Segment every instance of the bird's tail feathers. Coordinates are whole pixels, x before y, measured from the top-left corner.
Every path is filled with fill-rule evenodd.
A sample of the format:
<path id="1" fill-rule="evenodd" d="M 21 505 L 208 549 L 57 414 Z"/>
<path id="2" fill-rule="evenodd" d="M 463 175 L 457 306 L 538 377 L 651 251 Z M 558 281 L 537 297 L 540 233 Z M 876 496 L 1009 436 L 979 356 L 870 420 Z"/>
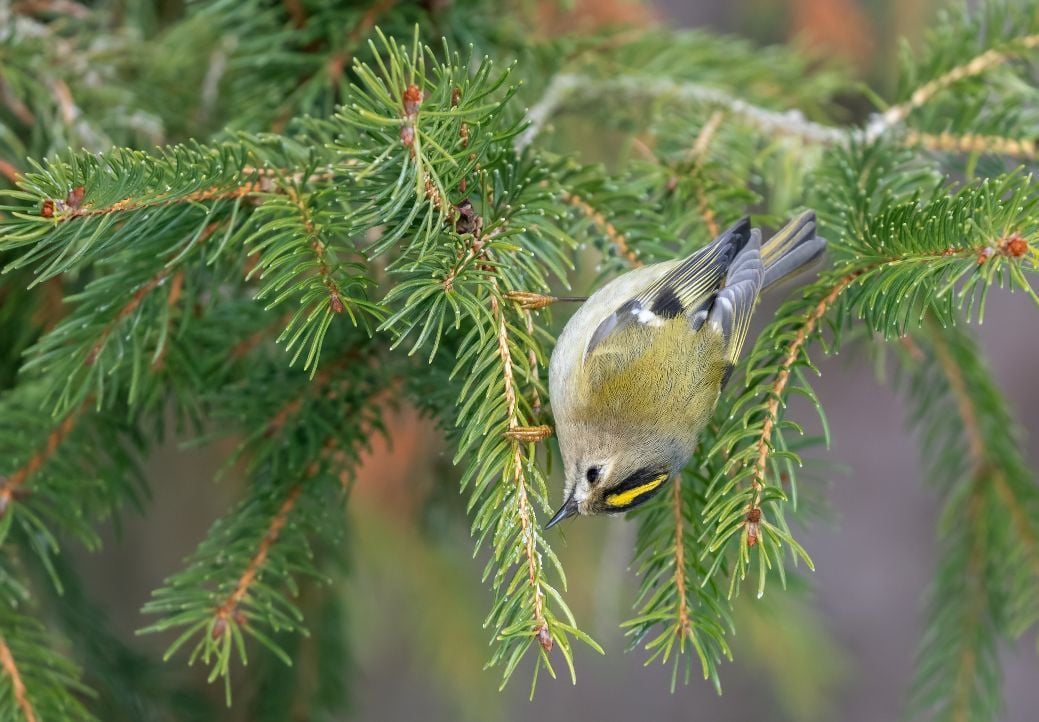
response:
<path id="1" fill-rule="evenodd" d="M 795 274 L 822 254 L 826 246 L 826 240 L 816 235 L 816 217 L 814 211 L 805 211 L 782 228 L 763 245 L 760 252 L 765 271 L 763 286 L 767 287 L 775 284 L 789 276 Z"/>

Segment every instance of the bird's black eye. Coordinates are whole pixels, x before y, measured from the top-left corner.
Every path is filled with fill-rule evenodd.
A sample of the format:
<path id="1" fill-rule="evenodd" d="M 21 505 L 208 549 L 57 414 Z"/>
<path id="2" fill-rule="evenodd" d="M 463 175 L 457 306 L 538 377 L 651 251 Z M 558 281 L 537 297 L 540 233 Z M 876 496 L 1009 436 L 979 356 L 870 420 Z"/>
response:
<path id="1" fill-rule="evenodd" d="M 586 474 L 586 478 L 589 484 L 593 485 L 599 480 L 601 473 L 601 468 L 597 466 L 593 466 L 588 468 Z"/>

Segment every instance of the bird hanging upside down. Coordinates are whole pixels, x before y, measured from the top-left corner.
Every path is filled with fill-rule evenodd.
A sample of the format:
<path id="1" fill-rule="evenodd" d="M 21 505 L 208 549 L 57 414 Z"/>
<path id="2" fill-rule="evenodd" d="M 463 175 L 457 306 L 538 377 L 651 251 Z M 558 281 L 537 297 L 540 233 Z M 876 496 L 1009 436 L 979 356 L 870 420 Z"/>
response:
<path id="1" fill-rule="evenodd" d="M 651 499 L 672 475 L 680 473 L 695 449 L 697 438 L 711 416 L 721 390 L 731 374 L 747 335 L 750 318 L 761 291 L 804 267 L 823 253 L 827 242 L 816 235 L 815 213 L 807 210 L 762 244 L 760 231 L 744 218 L 719 235 L 712 243 L 688 257 L 636 269 L 618 277 L 593 294 L 569 320 L 554 347 L 549 370 L 550 394 L 565 473 L 564 503 L 548 523 L 548 528 L 573 515 L 623 512 Z"/>

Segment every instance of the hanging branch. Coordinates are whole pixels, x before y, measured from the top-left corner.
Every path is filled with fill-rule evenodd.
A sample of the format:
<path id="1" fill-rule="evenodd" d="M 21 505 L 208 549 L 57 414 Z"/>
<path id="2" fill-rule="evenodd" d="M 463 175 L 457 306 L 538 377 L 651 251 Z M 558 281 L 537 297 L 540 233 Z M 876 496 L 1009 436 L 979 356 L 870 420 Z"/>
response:
<path id="1" fill-rule="evenodd" d="M 27 722 L 37 722 L 37 718 L 32 705 L 29 700 L 17 665 L 6 642 L 0 636 L 0 667 L 10 681 L 15 702 Z"/>
<path id="2" fill-rule="evenodd" d="M 942 327 L 932 322 L 920 340 L 926 344 L 919 358 L 907 359 L 907 385 L 915 405 L 913 419 L 922 439 L 929 478 L 946 496 L 941 532 L 942 558 L 930 595 L 928 628 L 920 651 L 912 698 L 914 709 L 946 720 L 995 720 L 1001 715 L 999 640 L 1015 638 L 1039 617 L 1035 596 L 1039 588 L 1039 568 L 1029 563 L 1037 530 L 1029 517 L 1039 506 L 1039 492 L 1023 462 L 1019 442 L 1003 400 L 971 339 L 961 331 Z M 1024 511 L 1021 525 L 1014 518 Z"/>

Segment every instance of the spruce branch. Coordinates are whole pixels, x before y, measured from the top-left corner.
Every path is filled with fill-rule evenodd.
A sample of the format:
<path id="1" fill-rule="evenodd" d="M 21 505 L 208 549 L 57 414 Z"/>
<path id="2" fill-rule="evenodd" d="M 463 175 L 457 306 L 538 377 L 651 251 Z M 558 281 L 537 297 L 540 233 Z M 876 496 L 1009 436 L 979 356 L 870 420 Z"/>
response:
<path id="1" fill-rule="evenodd" d="M 94 722 L 95 718 L 87 710 L 82 700 L 91 696 L 93 692 L 80 681 L 80 672 L 73 664 L 51 648 L 51 641 L 42 625 L 34 619 L 14 610 L 9 599 L 5 599 L 0 614 L 0 709 L 4 710 L 5 718 L 22 722 L 47 722 L 51 720 L 68 720 L 72 722 Z"/>
<path id="2" fill-rule="evenodd" d="M 34 709 L 27 696 L 26 690 L 16 663 L 6 642 L 0 636 L 0 667 L 8 678 L 11 686 L 11 690 L 16 704 L 27 722 L 38 722 Z"/>
<path id="3" fill-rule="evenodd" d="M 35 472 L 39 470 L 57 451 L 59 446 L 67 435 L 71 432 L 75 425 L 78 414 L 73 412 L 58 424 L 47 436 L 45 444 L 32 455 L 27 462 L 13 472 L 5 476 L 0 484 L 0 514 L 6 513 L 11 503 L 21 492 L 21 488 Z"/>
<path id="4" fill-rule="evenodd" d="M 1039 502 L 1039 493 L 1022 459 L 1019 442 L 1003 400 L 971 339 L 964 332 L 931 322 L 922 338 L 922 358 L 907 359 L 907 383 L 914 403 L 913 419 L 922 439 L 928 476 L 947 496 L 939 532 L 944 555 L 931 591 L 929 624 L 921 646 L 912 699 L 914 709 L 935 719 L 962 720 L 995 720 L 1000 713 L 1000 670 L 998 640 L 1017 637 L 1039 619 L 1035 596 L 1039 586 L 1039 568 L 1029 561 L 1034 554 L 1035 524 L 1030 520 Z"/>
<path id="5" fill-rule="evenodd" d="M 947 132 L 936 134 L 907 130 L 904 135 L 905 141 L 908 145 L 921 147 L 932 151 L 965 155 L 978 154 L 992 154 L 1020 160 L 1033 161 L 1039 159 L 1035 142 L 1030 139 L 982 135 L 970 133 L 962 134 L 955 134 Z"/>
<path id="6" fill-rule="evenodd" d="M 143 446 L 140 436 L 126 420 L 125 409 L 104 413 L 90 412 L 84 406 L 56 418 L 39 414 L 44 393 L 41 385 L 26 383 L 0 395 L 0 492 L 0 542 L 8 542 L 16 532 L 33 552 L 54 585 L 60 589 L 61 582 L 50 561 L 59 548 L 58 535 L 60 531 L 94 549 L 99 543 L 95 523 L 113 514 L 124 502 L 139 503 L 143 489 L 135 453 Z"/>
<path id="7" fill-rule="evenodd" d="M 246 385 L 225 391 L 226 412 L 234 417 L 246 409 L 261 410 L 269 421 L 258 429 L 250 429 L 236 456 L 248 458 L 252 484 L 247 496 L 234 512 L 215 524 L 186 569 L 170 577 L 143 609 L 162 618 L 141 632 L 179 631 L 166 653 L 167 659 L 193 640 L 188 663 L 199 660 L 210 667 L 209 681 L 224 678 L 225 695 L 230 703 L 230 676 L 233 657 L 247 664 L 246 638 L 252 638 L 287 664 L 292 663 L 273 635 L 283 632 L 308 634 L 294 599 L 299 594 L 299 577 L 323 578 L 313 561 L 311 538 L 336 537 L 340 532 L 331 512 L 340 507 L 350 474 L 369 435 L 381 428 L 381 410 L 372 403 L 394 370 L 374 364 L 361 339 L 349 336 L 339 340 L 339 359 L 312 378 L 295 373 L 272 388 L 267 398 L 252 398 Z M 282 375 L 272 359 L 255 373 L 268 379 Z"/>
<path id="8" fill-rule="evenodd" d="M 769 456 L 772 450 L 772 435 L 778 419 L 780 407 L 795 364 L 799 361 L 805 345 L 812 336 L 818 324 L 834 304 L 840 295 L 861 273 L 853 272 L 840 278 L 818 302 L 798 325 L 785 355 L 780 363 L 768 395 L 763 422 L 757 442 L 757 457 L 750 483 L 754 493 L 753 500 L 747 509 L 744 523 L 747 545 L 752 546 L 757 543 L 759 526 L 762 518 L 761 503 L 762 493 L 767 482 L 766 477 Z"/>
<path id="9" fill-rule="evenodd" d="M 733 95 L 721 88 L 674 77 L 672 73 L 664 76 L 619 74 L 599 75 L 563 71 L 554 76 L 540 99 L 528 112 L 529 127 L 516 139 L 517 150 L 523 150 L 534 142 L 547 124 L 568 103 L 579 104 L 591 98 L 607 94 L 629 98 L 643 97 L 661 98 L 724 111 L 732 121 L 755 128 L 763 136 L 792 136 L 807 142 L 824 146 L 871 143 L 883 138 L 892 138 L 911 145 L 923 145 L 946 152 L 981 152 L 1012 157 L 1028 154 L 1028 139 L 986 137 L 970 132 L 933 134 L 905 126 L 913 113 L 927 107 L 947 91 L 968 79 L 991 73 L 1012 60 L 1032 53 L 1039 45 L 1035 19 L 1007 4 L 992 2 L 977 16 L 960 18 L 953 36 L 959 41 L 981 35 L 985 44 L 976 55 L 963 61 L 960 46 L 953 52 L 943 53 L 945 38 L 936 38 L 925 60 L 904 63 L 902 84 L 918 83 L 908 94 L 905 100 L 873 115 L 863 126 L 848 128 L 809 121 L 799 109 L 779 111 Z M 929 80 L 921 77 L 924 72 L 934 74 Z M 959 62 L 950 66 L 952 57 Z M 638 47 L 638 39 L 630 45 Z"/>
<path id="10" fill-rule="evenodd" d="M 637 254 L 629 245 L 624 235 L 605 216 L 583 198 L 564 190 L 560 193 L 563 202 L 576 208 L 601 231 L 613 246 L 617 254 L 623 257 L 631 267 L 638 267 L 643 265 Z"/>
<path id="11" fill-rule="evenodd" d="M 907 100 L 884 111 L 882 118 L 885 125 L 894 126 L 904 121 L 911 112 L 922 107 L 939 94 L 965 79 L 981 75 L 1011 60 L 1039 47 L 1039 33 L 1012 39 L 1000 48 L 990 48 L 960 65 L 955 66 L 938 77 L 917 88 Z"/>
<path id="12" fill-rule="evenodd" d="M 693 163 L 691 173 L 695 175 L 701 169 L 709 147 L 726 115 L 720 111 L 715 111 L 699 131 L 690 150 Z M 704 186 L 698 183 L 696 187 L 696 195 L 698 208 L 708 232 L 712 238 L 718 236 L 720 229 L 714 212 L 709 202 Z"/>
<path id="13" fill-rule="evenodd" d="M 270 521 L 256 551 L 245 570 L 239 578 L 232 592 L 216 607 L 212 636 L 223 637 L 227 630 L 228 620 L 238 621 L 238 608 L 249 592 L 250 588 L 256 580 L 270 552 L 272 545 L 277 543 L 279 535 L 295 505 L 303 488 L 302 483 L 297 483 L 291 487 Z"/>

